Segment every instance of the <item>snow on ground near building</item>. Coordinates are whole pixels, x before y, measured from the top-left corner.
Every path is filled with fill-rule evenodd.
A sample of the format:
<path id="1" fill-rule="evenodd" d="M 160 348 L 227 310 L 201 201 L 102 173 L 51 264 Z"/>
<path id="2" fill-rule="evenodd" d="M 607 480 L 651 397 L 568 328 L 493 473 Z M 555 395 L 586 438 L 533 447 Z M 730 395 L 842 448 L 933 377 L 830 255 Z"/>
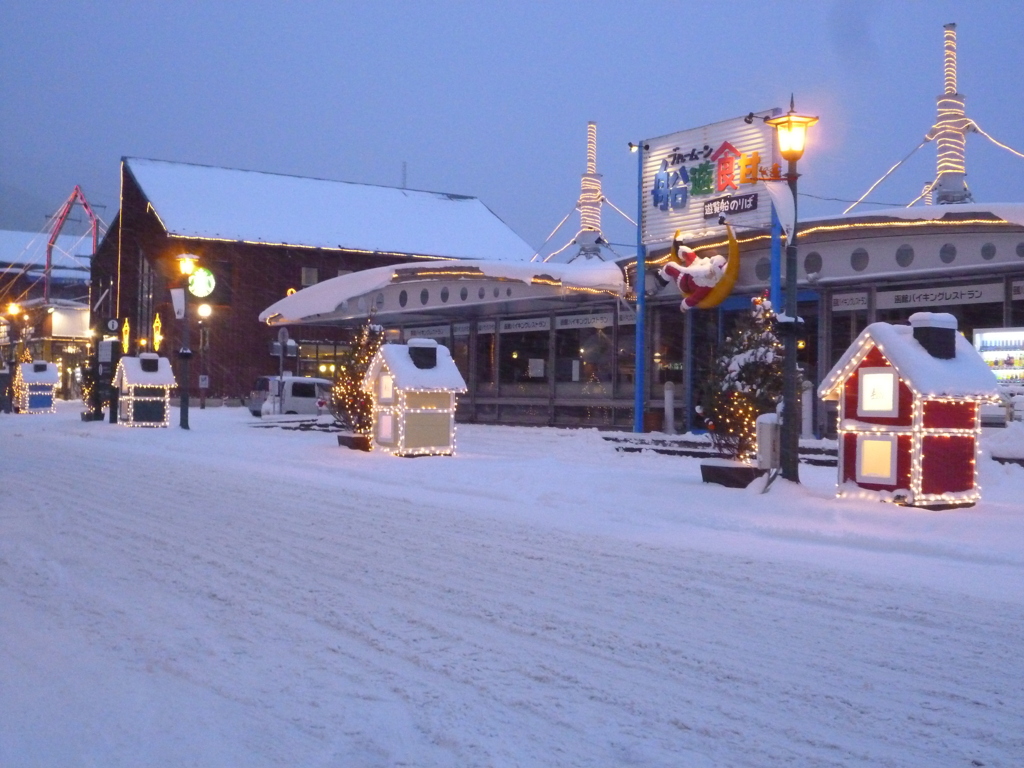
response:
<path id="1" fill-rule="evenodd" d="M 767 494 L 702 485 L 697 460 L 618 452 L 595 431 L 461 426 L 457 456 L 404 459 L 339 449 L 332 434 L 255 428 L 245 409 L 192 410 L 192 430 L 129 430 L 78 420 L 79 403 L 64 403 L 54 416 L 0 416 L 3 488 L 0 521 L 0 765 L 607 766 L 1018 766 L 1024 763 L 1024 503 L 1024 468 L 982 461 L 983 503 L 970 510 L 932 512 L 833 498 L 834 469 L 802 466 L 803 488 L 780 483 Z"/>

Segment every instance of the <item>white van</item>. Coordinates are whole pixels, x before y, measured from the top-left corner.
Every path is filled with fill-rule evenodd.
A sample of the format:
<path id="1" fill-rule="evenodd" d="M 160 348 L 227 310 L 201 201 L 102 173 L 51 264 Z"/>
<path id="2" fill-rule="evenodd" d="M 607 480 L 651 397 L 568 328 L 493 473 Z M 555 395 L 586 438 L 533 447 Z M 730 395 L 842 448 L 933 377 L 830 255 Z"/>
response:
<path id="1" fill-rule="evenodd" d="M 282 405 L 280 412 L 286 414 L 303 414 L 316 415 L 326 410 L 326 405 L 329 400 L 332 383 L 329 379 L 290 376 L 286 374 L 283 379 Z M 267 412 L 274 414 L 281 376 L 262 376 L 257 378 L 253 388 L 246 400 L 246 405 L 253 416 L 261 416 L 265 407 L 273 409 Z"/>

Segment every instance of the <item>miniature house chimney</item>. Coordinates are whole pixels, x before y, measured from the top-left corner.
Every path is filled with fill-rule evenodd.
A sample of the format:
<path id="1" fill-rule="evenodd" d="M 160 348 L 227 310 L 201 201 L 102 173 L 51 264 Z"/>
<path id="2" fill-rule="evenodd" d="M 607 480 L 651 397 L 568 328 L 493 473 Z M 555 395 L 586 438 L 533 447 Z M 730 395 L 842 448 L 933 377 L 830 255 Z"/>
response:
<path id="1" fill-rule="evenodd" d="M 913 314 L 909 319 L 915 340 L 932 356 L 939 359 L 953 359 L 955 355 L 955 338 L 957 331 L 957 320 L 953 315 L 946 313 L 936 313 L 922 312 Z"/>
<path id="2" fill-rule="evenodd" d="M 409 340 L 407 345 L 410 358 L 415 366 L 420 369 L 431 369 L 436 367 L 437 363 L 437 342 L 433 339 L 423 339 L 415 338 Z"/>

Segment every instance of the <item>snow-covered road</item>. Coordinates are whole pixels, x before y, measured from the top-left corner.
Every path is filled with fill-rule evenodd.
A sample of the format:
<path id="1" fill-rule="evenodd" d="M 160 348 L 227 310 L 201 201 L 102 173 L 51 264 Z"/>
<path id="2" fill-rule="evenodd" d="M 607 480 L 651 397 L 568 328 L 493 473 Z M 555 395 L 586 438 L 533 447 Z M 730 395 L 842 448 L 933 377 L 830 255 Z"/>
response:
<path id="1" fill-rule="evenodd" d="M 594 432 L 461 426 L 458 457 L 406 460 L 339 449 L 331 435 L 260 428 L 240 409 L 194 411 L 191 430 L 133 430 L 78 421 L 73 403 L 54 416 L 0 417 L 0 765 L 605 766 L 1020 766 L 1024 760 L 1024 469 L 985 464 L 986 499 L 975 510 L 935 513 L 831 498 L 832 469 L 802 467 L 806 488 L 775 487 L 768 495 L 702 486 L 694 459 L 618 453 Z"/>

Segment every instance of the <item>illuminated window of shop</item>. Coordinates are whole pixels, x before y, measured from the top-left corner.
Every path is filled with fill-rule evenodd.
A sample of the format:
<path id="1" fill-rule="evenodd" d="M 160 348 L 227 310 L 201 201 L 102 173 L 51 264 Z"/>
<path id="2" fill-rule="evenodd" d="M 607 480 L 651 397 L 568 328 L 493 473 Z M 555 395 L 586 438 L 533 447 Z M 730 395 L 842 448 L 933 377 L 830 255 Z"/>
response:
<path id="1" fill-rule="evenodd" d="M 983 259 L 987 261 L 991 261 L 995 257 L 996 253 L 996 248 L 994 244 L 990 243 L 987 243 L 982 246 L 981 251 L 981 255 Z"/>
<path id="2" fill-rule="evenodd" d="M 387 374 L 382 374 L 379 379 L 379 398 L 381 402 L 390 402 L 393 400 L 394 392 L 393 394 L 394 382 L 393 377 Z"/>
<path id="3" fill-rule="evenodd" d="M 895 370 L 891 368 L 862 368 L 859 372 L 858 416 L 895 417 L 899 415 L 898 388 L 898 380 Z"/>
<path id="4" fill-rule="evenodd" d="M 865 270 L 869 263 L 869 255 L 866 249 L 862 248 L 857 248 L 852 252 L 850 261 L 852 268 L 856 271 L 860 272 Z"/>
<path id="5" fill-rule="evenodd" d="M 879 435 L 859 434 L 857 440 L 856 473 L 857 481 L 863 483 L 875 483 L 883 485 L 895 485 L 897 480 L 896 476 L 897 454 L 897 437 L 893 435 Z"/>
<path id="6" fill-rule="evenodd" d="M 952 244 L 948 243 L 943 245 L 940 251 L 940 260 L 946 264 L 952 263 L 956 259 L 957 251 L 956 247 Z"/>
<path id="7" fill-rule="evenodd" d="M 391 443 L 393 440 L 393 421 L 392 414 L 388 413 L 377 413 L 377 440 L 382 443 Z"/>
<path id="8" fill-rule="evenodd" d="M 896 262 L 901 267 L 909 267 L 913 262 L 915 255 L 913 247 L 908 244 L 903 244 L 896 250 Z"/>

